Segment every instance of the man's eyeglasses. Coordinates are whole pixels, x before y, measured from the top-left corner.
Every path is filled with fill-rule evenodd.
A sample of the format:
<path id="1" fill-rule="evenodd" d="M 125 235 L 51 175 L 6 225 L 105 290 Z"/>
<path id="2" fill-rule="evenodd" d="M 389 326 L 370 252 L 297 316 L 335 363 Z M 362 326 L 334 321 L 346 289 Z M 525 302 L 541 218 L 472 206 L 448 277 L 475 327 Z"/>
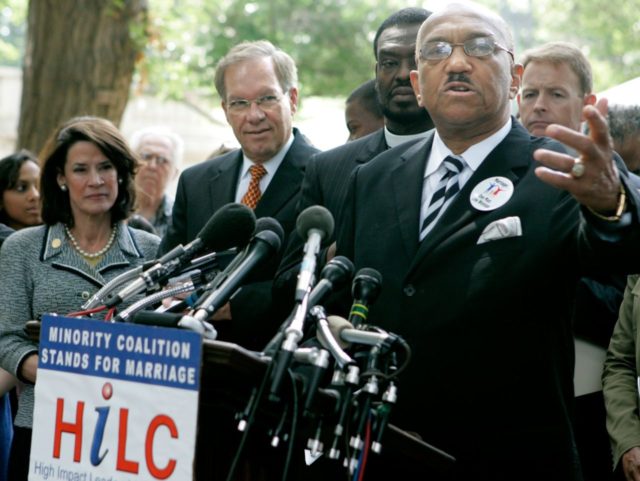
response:
<path id="1" fill-rule="evenodd" d="M 157 166 L 164 166 L 170 164 L 171 160 L 163 156 L 153 153 L 147 152 L 143 152 L 139 154 L 140 159 L 143 163 L 148 164 L 155 160 Z"/>
<path id="2" fill-rule="evenodd" d="M 496 42 L 494 38 L 489 36 L 472 38 L 462 43 L 451 43 L 443 41 L 435 41 L 427 42 L 420 48 L 420 59 L 428 61 L 438 61 L 443 60 L 451 56 L 455 46 L 462 46 L 466 55 L 472 57 L 485 57 L 494 53 L 498 49 L 509 53 L 514 60 L 513 52 Z"/>
<path id="3" fill-rule="evenodd" d="M 255 99 L 234 99 L 227 102 L 228 109 L 233 112 L 238 113 L 250 110 L 252 103 L 255 103 L 261 110 L 268 110 L 272 109 L 278 105 L 282 97 L 274 94 L 261 96 Z"/>

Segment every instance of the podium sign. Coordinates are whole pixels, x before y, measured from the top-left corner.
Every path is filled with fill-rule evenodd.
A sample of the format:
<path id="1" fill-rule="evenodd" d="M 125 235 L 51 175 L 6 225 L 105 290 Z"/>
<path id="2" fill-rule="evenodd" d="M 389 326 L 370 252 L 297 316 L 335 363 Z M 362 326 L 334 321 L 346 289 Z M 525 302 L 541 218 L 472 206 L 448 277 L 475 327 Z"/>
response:
<path id="1" fill-rule="evenodd" d="M 191 331 L 46 315 L 42 319 L 30 463 L 29 480 L 108 481 L 192 480 L 195 448 L 201 356 L 201 335 Z"/>

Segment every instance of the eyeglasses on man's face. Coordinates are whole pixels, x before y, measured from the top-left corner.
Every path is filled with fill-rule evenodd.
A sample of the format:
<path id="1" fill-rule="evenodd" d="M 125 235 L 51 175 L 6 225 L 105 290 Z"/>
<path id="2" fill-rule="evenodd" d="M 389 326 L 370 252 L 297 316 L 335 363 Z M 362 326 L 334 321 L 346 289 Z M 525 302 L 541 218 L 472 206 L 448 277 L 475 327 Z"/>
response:
<path id="1" fill-rule="evenodd" d="M 452 43 L 444 41 L 432 41 L 424 43 L 420 50 L 420 59 L 428 61 L 438 61 L 446 59 L 451 56 L 454 47 L 461 46 L 467 56 L 474 57 L 486 57 L 493 54 L 497 50 L 502 50 L 509 53 L 514 60 L 513 52 L 507 48 L 496 42 L 494 38 L 489 36 L 481 36 L 472 38 L 462 43 Z"/>
<path id="2" fill-rule="evenodd" d="M 141 152 L 139 155 L 141 161 L 145 164 L 150 164 L 155 160 L 156 165 L 160 167 L 167 166 L 171 163 L 171 160 L 161 155 L 149 152 Z"/>
<path id="3" fill-rule="evenodd" d="M 227 102 L 227 108 L 234 113 L 240 113 L 249 111 L 253 102 L 263 111 L 274 109 L 280 102 L 283 96 L 274 94 L 269 94 L 253 99 L 249 99 L 235 98 Z"/>

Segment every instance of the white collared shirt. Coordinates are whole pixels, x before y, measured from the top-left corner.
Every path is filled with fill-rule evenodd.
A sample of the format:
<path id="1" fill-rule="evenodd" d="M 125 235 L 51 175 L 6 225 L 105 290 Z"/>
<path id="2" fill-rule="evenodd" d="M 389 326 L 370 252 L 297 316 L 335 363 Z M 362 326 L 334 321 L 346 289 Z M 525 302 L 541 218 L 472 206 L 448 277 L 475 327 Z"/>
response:
<path id="1" fill-rule="evenodd" d="M 390 149 L 411 140 L 425 138 L 430 131 L 429 130 L 415 134 L 405 135 L 401 135 L 395 134 L 389 131 L 385 125 L 384 130 L 385 142 Z"/>
<path id="2" fill-rule="evenodd" d="M 440 210 L 436 221 L 431 223 L 430 227 L 423 232 L 420 232 L 431 199 L 441 178 L 446 172 L 446 168 L 442 163 L 447 156 L 452 156 L 464 160 L 464 168 L 458 177 L 460 191 L 469 179 L 495 147 L 507 136 L 512 126 L 512 121 L 510 117 L 505 125 L 492 135 L 469 148 L 459 155 L 454 155 L 441 138 L 436 130 L 434 135 L 433 144 L 425 168 L 419 226 L 419 240 L 422 241 L 435 225 L 457 194 L 448 199 Z"/>
<path id="3" fill-rule="evenodd" d="M 260 180 L 260 190 L 264 196 L 267 188 L 277 171 L 294 140 L 294 136 L 292 132 L 289 139 L 275 156 L 268 160 L 262 163 L 267 172 Z M 235 196 L 235 202 L 239 203 L 248 190 L 251 177 L 249 170 L 251 166 L 256 164 L 243 153 L 243 162 L 239 177 L 238 183 Z"/>

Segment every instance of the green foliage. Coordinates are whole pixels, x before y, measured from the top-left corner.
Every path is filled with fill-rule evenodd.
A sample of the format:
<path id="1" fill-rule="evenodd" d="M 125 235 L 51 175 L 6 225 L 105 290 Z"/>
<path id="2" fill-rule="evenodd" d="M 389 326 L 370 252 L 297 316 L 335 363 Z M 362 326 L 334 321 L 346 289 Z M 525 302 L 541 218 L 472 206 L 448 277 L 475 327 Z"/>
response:
<path id="1" fill-rule="evenodd" d="M 134 80 L 134 90 L 167 98 L 182 99 L 198 103 L 215 99 L 213 79 L 216 62 L 234 45 L 243 40 L 268 39 L 292 55 L 298 65 L 302 95 L 343 96 L 356 86 L 374 75 L 373 37 L 381 21 L 394 11 L 421 2 L 392 0 L 383 3 L 370 0 L 149 0 L 149 22 L 131 22 L 131 36 L 145 49 Z M 595 88 L 599 91 L 640 74 L 640 0 L 484 0 L 479 1 L 500 13 L 513 28 L 517 53 L 549 40 L 563 40 L 572 42 L 584 49 L 594 67 Z M 26 0 L 0 0 L 0 65 L 20 65 L 24 50 L 27 6 Z M 127 0 L 113 0 L 113 9 L 124 8 Z"/>
<path id="2" fill-rule="evenodd" d="M 582 0 L 578 1 L 554 0 L 544 0 L 536 3 L 535 13 L 545 28 L 540 40 L 562 40 L 571 42 L 579 46 L 587 56 L 592 64 L 594 72 L 594 87 L 597 92 L 640 75 L 640 0 Z M 554 12 L 550 16 L 547 12 Z"/>
<path id="3" fill-rule="evenodd" d="M 369 14 L 368 7 L 361 1 L 326 0 L 322 1 L 304 0 L 297 2 L 295 6 L 286 1 L 273 0 L 262 5 L 257 3 L 244 5 L 236 3 L 225 10 L 225 21 L 216 25 L 212 30 L 214 41 L 208 45 L 208 57 L 213 60 L 219 58 L 234 44 L 244 40 L 268 39 L 289 53 L 298 63 L 300 81 L 306 95 L 335 95 L 344 93 L 346 85 L 354 86 L 373 75 L 374 62 L 369 35 L 380 21 L 380 13 L 376 16 Z"/>
<path id="4" fill-rule="evenodd" d="M 146 88 L 166 96 L 181 97 L 186 90 L 203 94 L 214 94 L 213 75 L 216 63 L 232 46 L 242 41 L 267 39 L 289 53 L 297 62 L 303 95 L 342 95 L 374 75 L 374 61 L 371 43 L 375 31 L 382 20 L 392 12 L 401 7 L 390 2 L 383 8 L 372 8 L 370 0 L 300 0 L 293 2 L 286 0 L 259 0 L 249 3 L 227 0 L 200 2 L 172 2 L 157 0 L 151 4 L 152 23 L 157 34 L 147 50 L 145 65 L 149 82 Z"/>
<path id="5" fill-rule="evenodd" d="M 0 0 L 0 65 L 13 66 L 20 66 L 22 61 L 26 36 L 26 23 L 27 3 L 23 0 Z"/>

